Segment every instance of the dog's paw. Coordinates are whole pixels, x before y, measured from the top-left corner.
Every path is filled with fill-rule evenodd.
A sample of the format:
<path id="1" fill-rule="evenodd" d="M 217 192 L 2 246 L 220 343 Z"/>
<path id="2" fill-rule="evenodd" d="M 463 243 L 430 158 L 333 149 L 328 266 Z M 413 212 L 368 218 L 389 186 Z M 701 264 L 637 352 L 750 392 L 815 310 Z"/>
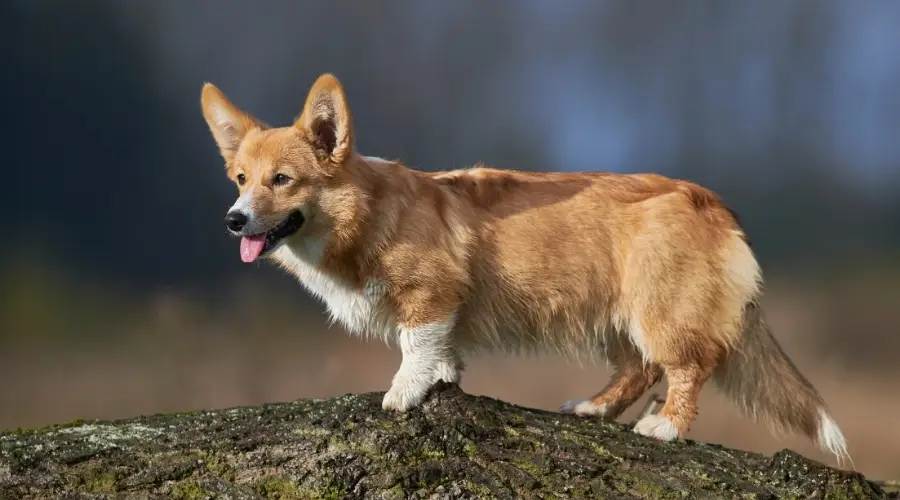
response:
<path id="1" fill-rule="evenodd" d="M 382 407 L 385 410 L 391 410 L 401 412 L 405 412 L 419 405 L 423 400 L 427 393 L 429 387 L 401 380 L 394 382 L 383 398 Z"/>
<path id="2" fill-rule="evenodd" d="M 588 399 L 573 399 L 565 402 L 558 410 L 558 412 L 566 414 L 572 414 L 580 416 L 594 416 L 605 417 L 608 413 L 608 407 L 605 403 L 597 405 Z"/>
<path id="3" fill-rule="evenodd" d="M 678 436 L 678 430 L 668 417 L 662 415 L 655 414 L 646 416 L 639 420 L 633 429 L 635 433 L 663 441 L 674 441 Z"/>

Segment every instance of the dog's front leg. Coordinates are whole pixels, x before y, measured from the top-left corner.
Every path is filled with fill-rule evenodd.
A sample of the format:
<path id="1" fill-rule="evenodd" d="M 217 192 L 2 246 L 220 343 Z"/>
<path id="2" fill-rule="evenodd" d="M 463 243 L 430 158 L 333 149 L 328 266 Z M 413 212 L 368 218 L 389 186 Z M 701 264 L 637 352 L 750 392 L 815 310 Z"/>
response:
<path id="1" fill-rule="evenodd" d="M 442 380 L 442 381 L 453 384 L 460 384 L 462 373 L 465 368 L 465 364 L 462 360 L 460 354 L 454 350 L 450 355 L 450 360 L 445 360 L 439 361 L 435 374 L 435 383 Z"/>
<path id="2" fill-rule="evenodd" d="M 428 391 L 435 384 L 437 375 L 449 370 L 448 367 L 456 367 L 457 363 L 451 341 L 452 320 L 409 328 L 400 328 L 399 343 L 402 354 L 402 361 L 399 369 L 393 379 L 391 387 L 383 399 L 383 408 L 387 410 L 407 411 L 421 403 Z M 458 374 L 454 377 L 458 380 Z"/>

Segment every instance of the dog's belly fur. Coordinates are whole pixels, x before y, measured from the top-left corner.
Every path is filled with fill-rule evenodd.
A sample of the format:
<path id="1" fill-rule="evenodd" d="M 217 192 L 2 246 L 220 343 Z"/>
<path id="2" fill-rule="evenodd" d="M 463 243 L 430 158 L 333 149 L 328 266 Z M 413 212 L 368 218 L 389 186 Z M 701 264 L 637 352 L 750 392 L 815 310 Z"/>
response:
<path id="1" fill-rule="evenodd" d="M 469 303 L 465 304 L 460 312 L 458 324 L 454 332 L 454 341 L 461 350 L 488 349 L 513 354 L 535 354 L 539 351 L 548 350 L 573 358 L 596 361 L 607 357 L 607 348 L 612 345 L 618 345 L 621 329 L 617 328 L 609 310 L 573 301 L 547 315 L 541 306 L 550 302 L 548 297 L 536 297 L 527 301 L 505 294 L 489 294 L 485 291 L 481 293 L 476 292 Z"/>
<path id="2" fill-rule="evenodd" d="M 547 348 L 568 356 L 596 361 L 598 355 L 605 359 L 609 345 L 619 345 L 620 329 L 616 327 L 608 310 L 574 302 L 556 310 L 554 315 L 543 317 L 534 313 L 542 309 L 535 304 L 548 302 L 539 298 L 532 303 L 495 293 L 488 298 L 488 290 L 476 290 L 470 301 L 460 309 L 452 335 L 454 348 L 461 352 L 488 349 L 514 354 L 531 353 Z M 387 284 L 374 280 L 368 281 L 362 290 L 356 290 L 332 278 L 310 262 L 315 260 L 315 251 L 309 252 L 299 248 L 283 246 L 275 252 L 275 259 L 302 283 L 309 293 L 324 303 L 333 322 L 338 323 L 350 333 L 361 337 L 378 339 L 390 345 L 395 343 L 399 332 L 397 317 L 387 298 Z"/>

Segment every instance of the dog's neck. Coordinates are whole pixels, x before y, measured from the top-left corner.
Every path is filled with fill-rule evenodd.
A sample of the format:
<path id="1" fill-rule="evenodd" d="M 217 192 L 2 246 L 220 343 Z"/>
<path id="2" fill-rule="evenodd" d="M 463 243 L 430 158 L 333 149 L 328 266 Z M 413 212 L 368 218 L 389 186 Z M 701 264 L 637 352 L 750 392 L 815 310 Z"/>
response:
<path id="1" fill-rule="evenodd" d="M 342 276 L 347 280 L 364 282 L 374 274 L 374 268 L 384 248 L 388 247 L 403 220 L 413 205 L 421 183 L 427 180 L 399 163 L 372 157 L 354 155 L 342 168 L 337 180 L 343 188 L 336 190 L 341 206 L 354 208 L 322 215 L 329 219 L 311 234 L 303 236 L 286 244 L 273 255 L 278 263 L 289 267 L 291 262 L 298 260 L 329 274 L 332 269 L 355 270 L 352 276 Z"/>

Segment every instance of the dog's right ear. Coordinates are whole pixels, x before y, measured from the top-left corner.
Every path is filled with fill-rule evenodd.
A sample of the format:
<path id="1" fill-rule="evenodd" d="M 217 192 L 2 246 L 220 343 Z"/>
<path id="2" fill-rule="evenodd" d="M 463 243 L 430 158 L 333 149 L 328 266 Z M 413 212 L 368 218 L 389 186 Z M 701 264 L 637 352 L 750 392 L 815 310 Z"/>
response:
<path id="1" fill-rule="evenodd" d="M 210 83 L 206 83 L 203 87 L 201 94 L 201 103 L 203 115 L 224 158 L 228 162 L 232 160 L 247 132 L 254 128 L 266 128 L 263 124 L 237 107 L 216 87 Z"/>

